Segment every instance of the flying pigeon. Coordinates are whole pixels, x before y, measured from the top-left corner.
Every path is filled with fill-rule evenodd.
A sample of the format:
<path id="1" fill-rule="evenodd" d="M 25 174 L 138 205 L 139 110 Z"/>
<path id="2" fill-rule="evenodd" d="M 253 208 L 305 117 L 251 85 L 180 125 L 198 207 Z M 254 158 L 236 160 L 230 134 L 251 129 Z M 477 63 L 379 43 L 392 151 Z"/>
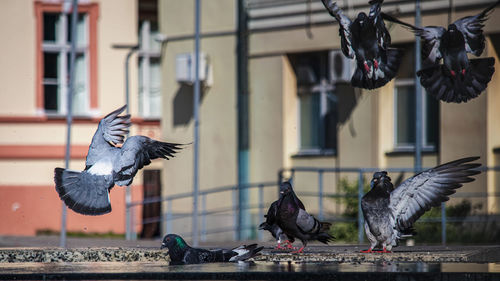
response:
<path id="1" fill-rule="evenodd" d="M 383 86 L 394 78 L 399 68 L 403 51 L 389 47 L 391 40 L 390 35 L 380 14 L 383 0 L 372 0 L 368 2 L 371 6 L 368 16 L 363 12 L 359 13 L 356 19 L 352 21 L 346 16 L 333 0 L 321 0 L 332 17 L 334 17 L 339 23 L 339 32 L 341 39 L 341 48 L 344 55 L 351 59 L 356 59 L 357 67 L 351 79 L 351 84 L 355 87 L 369 89 L 375 89 Z"/>
<path id="2" fill-rule="evenodd" d="M 129 131 L 131 124 L 130 115 L 119 115 L 125 110 L 126 105 L 104 117 L 100 122 L 91 142 L 86 159 L 86 166 L 83 172 L 55 167 L 55 174 L 54 179 L 59 196 L 69 208 L 78 213 L 86 215 L 101 215 L 111 212 L 109 192 L 115 185 L 124 186 L 130 185 L 138 170 L 151 163 L 152 159 L 161 158 L 168 159 L 175 156 L 176 151 L 183 148 L 181 144 L 162 142 L 151 139 L 145 136 L 130 136 L 124 143 L 125 136 Z M 124 144 L 120 147 L 116 145 Z"/>
<path id="3" fill-rule="evenodd" d="M 398 246 L 398 240 L 413 234 L 412 225 L 416 220 L 432 207 L 438 206 L 443 202 L 449 200 L 448 196 L 453 194 L 465 183 L 475 181 L 471 176 L 481 173 L 476 168 L 481 167 L 480 163 L 468 163 L 479 159 L 479 156 L 460 159 L 440 165 L 417 174 L 401 183 L 398 187 L 394 188 L 390 178 L 385 171 L 374 173 L 370 191 L 365 194 L 361 201 L 361 207 L 365 220 L 364 229 L 370 243 L 370 249 L 361 252 L 373 252 L 373 248 L 383 248 L 382 252 L 390 252 L 393 246 Z"/>
<path id="4" fill-rule="evenodd" d="M 386 14 L 382 13 L 384 19 L 400 24 L 408 28 L 423 39 L 422 57 L 432 65 L 417 72 L 421 83 L 427 92 L 439 100 L 458 103 L 466 102 L 480 95 L 486 88 L 494 72 L 494 58 L 490 57 L 475 59 L 468 59 L 467 52 L 480 57 L 485 47 L 485 39 L 482 29 L 488 15 L 500 1 L 498 0 L 477 15 L 464 17 L 449 25 L 447 29 L 437 26 L 416 27 Z M 440 59 L 443 59 L 443 64 L 439 64 Z"/>
<path id="5" fill-rule="evenodd" d="M 294 249 L 291 244 L 296 240 L 293 238 L 289 238 L 278 225 L 277 222 L 278 200 L 272 203 L 267 213 L 266 217 L 266 221 L 260 224 L 259 229 L 264 230 L 268 230 L 272 235 L 276 239 L 277 243 L 276 249 Z M 280 246 L 284 242 L 285 247 Z"/>
<path id="6" fill-rule="evenodd" d="M 283 232 L 289 239 L 299 238 L 303 245 L 296 253 L 301 253 L 306 246 L 308 241 L 313 240 L 317 240 L 326 244 L 335 238 L 328 233 L 331 226 L 331 223 L 319 221 L 311 215 L 307 213 L 303 204 L 292 189 L 291 183 L 287 181 L 280 184 L 280 197 L 277 202 L 277 206 L 275 222 Z"/>
<path id="7" fill-rule="evenodd" d="M 218 249 L 208 250 L 190 247 L 184 240 L 183 238 L 175 234 L 168 234 L 163 239 L 161 249 L 167 248 L 172 264 L 193 264 L 219 262 L 233 262 L 244 261 L 253 257 L 259 254 L 263 247 L 257 247 L 257 244 L 243 245 L 229 250 L 227 249 Z"/>

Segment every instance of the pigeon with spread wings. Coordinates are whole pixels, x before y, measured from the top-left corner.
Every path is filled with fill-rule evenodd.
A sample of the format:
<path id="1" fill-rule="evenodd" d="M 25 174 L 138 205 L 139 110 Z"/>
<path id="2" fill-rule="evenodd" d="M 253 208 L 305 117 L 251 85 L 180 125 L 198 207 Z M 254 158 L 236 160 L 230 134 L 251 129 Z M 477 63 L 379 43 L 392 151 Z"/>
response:
<path id="1" fill-rule="evenodd" d="M 336 19 L 339 23 L 339 32 L 341 39 L 341 48 L 344 55 L 349 58 L 356 59 L 357 67 L 351 79 L 351 84 L 355 87 L 369 89 L 375 89 L 383 86 L 395 77 L 401 63 L 402 51 L 389 47 L 391 40 L 390 35 L 380 14 L 383 0 L 373 0 L 369 2 L 371 6 L 368 16 L 363 12 L 359 13 L 356 19 L 352 21 L 348 18 L 333 0 L 322 0 L 323 3 L 330 15 Z"/>
<path id="2" fill-rule="evenodd" d="M 398 240 L 413 233 L 412 224 L 432 207 L 438 206 L 443 202 L 449 200 L 449 196 L 455 193 L 457 188 L 461 188 L 462 184 L 474 181 L 473 176 L 481 173 L 477 169 L 482 164 L 469 162 L 479 159 L 479 156 L 460 159 L 440 165 L 420 173 L 404 181 L 395 189 L 386 171 L 374 173 L 370 191 L 362 197 L 361 206 L 365 221 L 365 232 L 370 242 L 370 248 L 364 252 L 372 252 L 374 248 L 381 247 L 384 252 L 390 252 L 393 246 L 397 246 Z"/>
<path id="3" fill-rule="evenodd" d="M 173 157 L 176 152 L 182 148 L 183 144 L 169 143 L 154 140 L 145 136 L 132 136 L 125 139 L 131 125 L 130 115 L 120 115 L 127 106 L 123 106 L 104 117 L 100 122 L 90 145 L 87 156 L 84 171 L 77 171 L 55 167 L 55 174 L 54 179 L 59 196 L 69 208 L 78 213 L 86 215 L 101 215 L 111 212 L 109 192 L 115 185 L 124 186 L 130 185 L 138 170 L 151 163 L 153 159 L 161 158 L 168 159 Z M 116 145 L 124 144 L 120 147 Z"/>
<path id="4" fill-rule="evenodd" d="M 417 27 L 402 21 L 388 14 L 380 13 L 385 20 L 394 22 L 408 28 L 423 39 L 423 46 L 422 50 L 423 58 L 431 65 L 417 72 L 421 83 L 427 92 L 439 100 L 458 103 L 466 102 L 480 95 L 486 88 L 494 72 L 494 57 L 471 59 L 467 58 L 467 52 L 477 56 L 481 55 L 485 47 L 485 37 L 482 29 L 489 13 L 500 3 L 498 0 L 480 13 L 474 16 L 468 16 L 457 20 L 448 26 L 448 29 L 438 26 Z M 443 58 L 443 64 L 438 63 Z"/>

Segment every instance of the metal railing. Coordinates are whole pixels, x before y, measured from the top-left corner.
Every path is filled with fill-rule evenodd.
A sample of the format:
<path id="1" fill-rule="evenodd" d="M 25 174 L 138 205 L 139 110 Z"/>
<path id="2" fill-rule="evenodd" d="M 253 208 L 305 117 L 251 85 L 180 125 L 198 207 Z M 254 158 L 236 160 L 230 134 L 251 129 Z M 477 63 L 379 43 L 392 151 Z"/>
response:
<path id="1" fill-rule="evenodd" d="M 284 179 L 284 175 L 288 174 L 287 179 L 293 182 L 299 173 L 317 173 L 317 186 L 316 191 L 308 191 L 296 190 L 298 197 L 317 197 L 318 211 L 315 215 L 321 220 L 326 219 L 333 222 L 352 222 L 357 221 L 358 235 L 358 242 L 362 243 L 364 239 L 364 220 L 361 209 L 361 199 L 364 194 L 365 178 L 366 174 L 382 170 L 392 173 L 408 173 L 413 174 L 414 168 L 328 168 L 294 167 L 279 170 L 277 182 L 265 182 L 242 185 L 234 185 L 218 187 L 199 191 L 201 199 L 201 212 L 197 215 L 201 217 L 201 240 L 206 241 L 207 235 L 228 232 L 232 232 L 235 239 L 240 230 L 254 229 L 258 226 L 249 224 L 240 225 L 238 220 L 239 210 L 255 210 L 260 221 L 264 221 L 264 214 L 271 203 L 278 198 L 278 184 Z M 153 203 L 166 202 L 166 207 L 162 217 L 150 218 L 138 223 L 143 225 L 158 222 L 163 222 L 165 234 L 173 231 L 173 221 L 190 218 L 194 214 L 190 212 L 182 213 L 173 213 L 173 201 L 193 198 L 193 192 L 186 192 L 163 197 L 148 198 L 140 201 L 128 202 L 125 208 L 132 210 L 128 214 L 133 217 L 133 208 Z M 324 201 L 328 198 L 352 198 L 357 196 L 358 206 L 357 219 L 336 216 L 325 217 Z M 351 194 L 325 191 L 325 174 L 340 174 L 340 173 L 357 175 L 357 194 Z M 441 243 L 446 244 L 446 222 L 479 221 L 478 217 L 456 218 L 447 218 L 443 202 L 440 218 L 423 218 L 418 221 L 441 223 Z M 220 194 L 224 192 L 232 192 L 232 202 L 230 206 L 207 209 L 207 195 Z M 230 213 L 233 218 L 233 227 L 219 227 L 211 229 L 207 229 L 207 217 Z M 238 198 L 239 189 L 257 190 L 257 203 L 251 204 L 239 205 Z M 500 192 L 489 193 L 481 192 L 462 192 L 458 191 L 452 198 L 475 198 L 500 197 Z M 272 187 L 276 188 L 276 195 L 266 201 L 264 190 Z M 479 171 L 500 171 L 500 166 L 494 167 L 479 167 Z M 126 229 L 127 237 L 134 237 L 133 226 Z M 192 232 L 178 232 L 181 236 L 192 237 Z M 263 240 L 263 231 L 257 231 L 258 240 Z M 497 221 L 500 216 L 496 216 Z"/>

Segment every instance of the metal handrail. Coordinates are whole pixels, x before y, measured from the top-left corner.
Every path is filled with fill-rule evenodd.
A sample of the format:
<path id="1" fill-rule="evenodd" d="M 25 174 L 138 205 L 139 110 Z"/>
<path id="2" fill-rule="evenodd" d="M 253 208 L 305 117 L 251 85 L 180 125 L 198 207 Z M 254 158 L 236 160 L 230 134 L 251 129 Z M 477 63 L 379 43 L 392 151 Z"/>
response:
<path id="1" fill-rule="evenodd" d="M 414 168 L 360 168 L 348 167 L 344 168 L 318 167 L 294 167 L 280 169 L 278 173 L 278 181 L 272 182 L 252 183 L 241 185 L 231 185 L 202 190 L 199 193 L 202 199 L 202 211 L 198 213 L 202 220 L 201 236 L 204 241 L 208 234 L 213 234 L 232 231 L 235 233 L 244 229 L 252 229 L 256 226 L 244 225 L 238 225 L 238 221 L 234 218 L 234 227 L 229 227 L 213 229 L 208 230 L 206 224 L 207 216 L 232 212 L 234 217 L 239 209 L 248 209 L 253 210 L 257 209 L 259 218 L 263 218 L 264 211 L 270 203 L 264 203 L 263 188 L 278 187 L 278 183 L 282 180 L 284 172 L 291 172 L 290 179 L 292 182 L 297 172 L 318 173 L 318 191 L 298 191 L 297 194 L 303 197 L 318 197 L 318 219 L 328 218 L 328 220 L 339 222 L 358 222 L 358 241 L 363 243 L 364 235 L 364 222 L 360 205 L 361 199 L 364 194 L 363 188 L 365 179 L 364 174 L 384 170 L 390 172 L 403 172 L 414 173 Z M 164 221 L 166 225 L 167 232 L 172 230 L 172 221 L 179 219 L 192 217 L 193 213 L 173 213 L 171 209 L 173 200 L 189 198 L 193 196 L 193 192 L 186 192 L 162 197 L 157 197 L 134 201 L 126 205 L 129 208 L 152 203 L 163 202 L 167 202 L 167 211 L 160 217 L 146 219 L 140 223 L 143 224 Z M 358 174 L 358 193 L 335 193 L 323 191 L 323 175 L 326 173 L 351 173 Z M 323 208 L 323 200 L 326 198 L 350 198 L 358 197 L 358 219 L 334 216 L 330 213 L 326 217 Z M 233 192 L 233 204 L 229 207 L 223 207 L 207 210 L 206 207 L 206 195 L 215 194 L 229 191 Z M 441 222 L 442 226 L 442 242 L 446 243 L 446 222 L 475 221 L 482 216 L 475 215 L 467 218 L 447 217 L 443 207 L 441 217 L 423 218 L 419 221 L 426 222 Z M 240 206 L 234 199 L 234 193 L 241 189 L 254 189 L 259 188 L 258 204 L 247 204 Z M 464 198 L 500 197 L 500 192 L 458 192 L 452 196 Z M 487 167 L 483 166 L 476 169 L 480 171 L 500 171 L 500 166 Z M 258 232 L 259 239 L 262 239 L 262 231 Z M 183 235 L 190 237 L 189 233 Z M 496 216 L 496 219 L 500 219 L 500 216 Z"/>

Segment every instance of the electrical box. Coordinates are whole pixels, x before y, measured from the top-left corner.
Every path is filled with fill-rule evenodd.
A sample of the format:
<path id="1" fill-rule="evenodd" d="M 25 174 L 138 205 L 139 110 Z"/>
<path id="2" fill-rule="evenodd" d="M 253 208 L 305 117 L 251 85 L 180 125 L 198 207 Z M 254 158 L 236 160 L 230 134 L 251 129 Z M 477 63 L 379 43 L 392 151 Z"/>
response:
<path id="1" fill-rule="evenodd" d="M 184 53 L 176 55 L 176 80 L 180 83 L 193 84 L 195 81 L 195 53 Z M 210 86 L 212 82 L 211 75 L 211 68 L 207 57 L 205 53 L 200 53 L 199 58 L 199 80 L 206 85 Z"/>
<path id="2" fill-rule="evenodd" d="M 332 50 L 329 54 L 329 62 L 330 82 L 334 83 L 337 82 L 350 82 L 353 73 L 355 69 L 355 59 L 352 59 L 345 57 L 341 50 Z"/>

